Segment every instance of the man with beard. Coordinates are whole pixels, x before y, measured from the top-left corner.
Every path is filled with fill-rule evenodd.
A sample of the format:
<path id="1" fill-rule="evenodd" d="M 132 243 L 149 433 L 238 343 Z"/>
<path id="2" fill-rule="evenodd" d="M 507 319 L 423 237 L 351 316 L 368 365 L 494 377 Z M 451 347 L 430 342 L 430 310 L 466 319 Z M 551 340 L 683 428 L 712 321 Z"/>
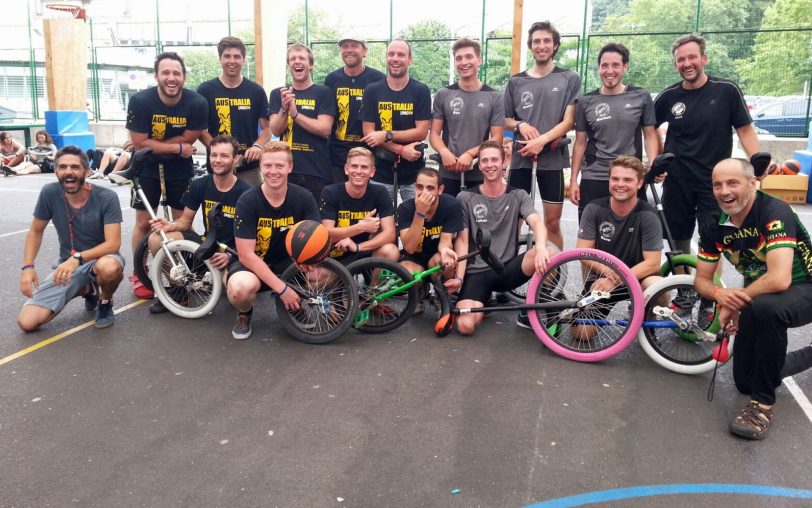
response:
<path id="1" fill-rule="evenodd" d="M 154 68 L 157 86 L 137 93 L 130 98 L 126 125 L 135 150 L 151 148 L 156 160 L 147 163 L 139 177 L 139 183 L 153 209 L 158 207 L 161 194 L 161 179 L 159 165 L 163 165 L 167 201 L 175 220 L 181 215 L 183 208 L 181 200 L 193 175 L 192 155 L 197 152 L 193 145 L 207 127 L 208 106 L 205 99 L 197 93 L 183 87 L 186 79 L 186 68 L 182 58 L 175 52 L 164 52 L 156 57 Z M 144 205 L 133 190 L 132 206 L 136 211 L 136 220 L 131 238 L 133 252 L 150 229 L 149 216 Z M 135 296 L 139 298 L 151 298 L 155 295 L 133 274 L 130 278 Z"/>
<path id="2" fill-rule="evenodd" d="M 309 47 L 298 43 L 290 46 L 287 51 L 288 68 L 293 81 L 291 86 L 274 89 L 270 95 L 271 123 L 271 132 L 290 147 L 293 155 L 293 172 L 289 178 L 290 183 L 301 186 L 310 191 L 317 203 L 320 198 L 322 189 L 333 180 L 328 154 L 328 141 L 336 114 L 336 105 L 332 90 L 324 86 L 313 83 L 311 73 L 314 63 L 313 54 Z"/>
<path id="3" fill-rule="evenodd" d="M 41 189 L 34 212 L 34 218 L 25 242 L 20 287 L 21 292 L 28 298 L 16 320 L 23 331 L 31 332 L 53 319 L 70 300 L 78 296 L 84 296 L 86 311 L 96 310 L 95 327 L 102 328 L 112 327 L 114 320 L 112 297 L 123 277 L 124 259 L 120 254 L 122 214 L 117 194 L 109 189 L 93 186 L 84 180 L 90 175 L 89 163 L 85 153 L 78 147 L 71 145 L 63 148 L 56 154 L 55 171 L 58 181 L 46 184 Z M 40 283 L 34 263 L 41 246 L 44 232 L 49 222 L 53 222 L 59 241 L 59 256 L 53 272 Z"/>
<path id="4" fill-rule="evenodd" d="M 720 160 L 731 157 L 732 143 L 731 129 L 735 129 L 739 140 L 748 157 L 759 151 L 759 142 L 741 91 L 736 84 L 728 80 L 708 76 L 704 71 L 708 58 L 705 52 L 705 39 L 697 35 L 686 35 L 678 39 L 672 46 L 675 67 L 683 80 L 661 91 L 654 104 L 657 125 L 668 123 L 664 151 L 674 153 L 676 158 L 664 183 L 663 204 L 666 219 L 678 250 L 690 253 L 690 242 L 698 217 L 700 237 L 718 222 L 720 211 L 711 189 L 711 171 Z"/>
<path id="5" fill-rule="evenodd" d="M 517 136 L 516 142 L 520 149 L 515 151 L 511 162 L 510 179 L 511 186 L 523 189 L 530 194 L 532 157 L 539 155 L 537 180 L 543 207 L 544 222 L 550 239 L 559 249 L 563 249 L 563 238 L 560 227 L 560 219 L 563 207 L 564 187 L 563 168 L 570 165 L 567 146 L 561 146 L 551 151 L 541 154 L 545 146 L 563 136 L 572 129 L 575 122 L 575 103 L 580 93 L 581 81 L 578 73 L 555 66 L 554 58 L 560 47 L 560 33 L 549 21 L 535 22 L 528 31 L 527 44 L 533 55 L 535 63 L 533 67 L 510 78 L 505 90 L 505 128 L 514 130 Z"/>
<path id="6" fill-rule="evenodd" d="M 473 159 L 477 158 L 479 145 L 482 141 L 489 138 L 501 142 L 504 128 L 504 109 L 500 93 L 479 81 L 478 72 L 482 61 L 480 43 L 467 38 L 460 38 L 452 47 L 455 68 L 460 76 L 459 82 L 440 89 L 435 96 L 434 101 L 430 137 L 430 144 L 442 158 L 440 170 L 445 195 L 456 196 L 461 188 L 461 175 L 465 176 L 466 183 L 475 186 L 482 182 L 482 174 L 477 167 L 472 167 Z"/>
<path id="7" fill-rule="evenodd" d="M 262 145 L 270 139 L 268 99 L 264 90 L 260 85 L 242 76 L 241 72 L 245 63 L 246 47 L 241 39 L 229 36 L 221 39 L 217 46 L 219 60 L 222 70 L 220 76 L 203 83 L 198 87 L 198 92 L 207 100 L 209 108 L 208 129 L 201 135 L 201 140 L 208 148 L 213 137 L 222 134 L 234 137 L 238 142 L 239 152 L 242 156 L 242 163 L 236 168 L 238 177 L 252 185 L 259 184 L 258 160 Z M 209 159 L 209 171 L 212 163 Z"/>
<path id="8" fill-rule="evenodd" d="M 784 378 L 802 372 L 812 366 L 812 347 L 807 346 L 787 354 L 787 329 L 799 327 L 812 322 L 812 261 L 810 257 L 812 242 L 808 233 L 790 206 L 778 199 L 756 190 L 757 183 L 752 165 L 747 161 L 739 159 L 725 159 L 718 163 L 712 173 L 712 193 L 722 211 L 717 223 L 710 225 L 700 239 L 695 288 L 703 297 L 717 301 L 719 321 L 728 333 L 736 335 L 733 353 L 733 376 L 737 390 L 750 397 L 750 402 L 730 423 L 729 432 L 746 439 L 764 439 L 772 420 L 777 389 Z M 713 274 L 723 254 L 744 277 L 744 287 L 720 287 L 713 284 Z"/>
<path id="9" fill-rule="evenodd" d="M 324 85 L 334 90 L 337 108 L 337 115 L 329 141 L 330 153 L 330 162 L 333 169 L 333 182 L 337 183 L 345 181 L 345 164 L 349 150 L 355 147 L 364 147 L 361 117 L 361 110 L 365 87 L 371 83 L 385 79 L 386 75 L 376 69 L 366 66 L 364 62 L 367 52 L 367 44 L 363 38 L 351 36 L 339 40 L 340 54 L 345 66 L 332 72 L 325 78 Z"/>
<path id="10" fill-rule="evenodd" d="M 410 77 L 408 71 L 412 61 L 411 49 L 407 42 L 402 40 L 394 40 L 388 45 L 386 58 L 387 64 L 387 79 L 373 83 L 366 88 L 364 96 L 362 114 L 364 136 L 361 140 L 374 149 L 382 148 L 395 154 L 398 160 L 398 181 L 401 197 L 404 201 L 414 198 L 414 182 L 417 171 L 424 166 L 423 152 L 416 149 L 417 145 L 422 143 L 428 133 L 431 114 L 431 97 L 429 89 L 426 85 Z M 395 163 L 376 157 L 376 171 L 373 181 L 386 186 L 394 203 L 395 199 L 393 181 Z"/>
<path id="11" fill-rule="evenodd" d="M 623 44 L 609 43 L 602 47 L 598 55 L 598 72 L 602 83 L 601 87 L 579 98 L 576 107 L 576 136 L 572 156 L 572 170 L 568 192 L 569 198 L 577 206 L 580 219 L 586 206 L 595 199 L 607 197 L 611 194 L 608 183 L 610 163 L 617 157 L 633 155 L 638 159 L 642 159 L 644 135 L 646 156 L 652 162 L 659 151 L 659 138 L 654 126 L 655 122 L 653 102 L 647 90 L 623 83 L 623 78 L 629 67 L 629 51 Z M 645 189 L 641 186 L 641 197 L 645 196 Z M 582 179 L 578 183 L 579 172 Z"/>
<path id="12" fill-rule="evenodd" d="M 219 231 L 218 241 L 235 249 L 234 234 L 234 218 L 237 201 L 241 195 L 252 187 L 248 182 L 239 179 L 234 171 L 239 147 L 238 142 L 232 136 L 220 135 L 210 140 L 210 174 L 205 177 L 193 180 L 188 190 L 182 199 L 184 210 L 181 216 L 172 222 L 159 218 L 149 221 L 153 232 L 149 240 L 149 248 L 153 255 L 160 249 L 162 239 L 158 231 L 163 230 L 170 239 L 183 239 L 182 231 L 191 231 L 197 210 L 202 206 L 204 225 L 208 234 L 216 234 L 208 222 L 208 212 L 215 203 L 222 204 L 222 227 Z M 218 269 L 225 271 L 234 260 L 228 252 L 217 252 L 208 260 Z M 166 308 L 158 298 L 150 306 L 149 311 L 154 314 L 166 312 Z"/>

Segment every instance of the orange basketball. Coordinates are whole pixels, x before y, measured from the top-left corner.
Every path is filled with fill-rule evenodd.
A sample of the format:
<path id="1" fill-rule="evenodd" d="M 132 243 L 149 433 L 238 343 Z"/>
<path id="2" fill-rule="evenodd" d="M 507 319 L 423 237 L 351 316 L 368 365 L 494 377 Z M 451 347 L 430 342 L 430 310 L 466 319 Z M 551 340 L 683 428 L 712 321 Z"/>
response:
<path id="1" fill-rule="evenodd" d="M 328 229 L 317 221 L 309 220 L 303 220 L 291 227 L 286 236 L 286 248 L 289 255 L 294 262 L 298 264 L 309 265 L 317 264 L 327 256 L 331 249 Z"/>
<path id="2" fill-rule="evenodd" d="M 789 159 L 784 162 L 780 169 L 781 174 L 788 175 L 797 175 L 800 171 L 801 167 L 799 162 L 793 159 Z"/>

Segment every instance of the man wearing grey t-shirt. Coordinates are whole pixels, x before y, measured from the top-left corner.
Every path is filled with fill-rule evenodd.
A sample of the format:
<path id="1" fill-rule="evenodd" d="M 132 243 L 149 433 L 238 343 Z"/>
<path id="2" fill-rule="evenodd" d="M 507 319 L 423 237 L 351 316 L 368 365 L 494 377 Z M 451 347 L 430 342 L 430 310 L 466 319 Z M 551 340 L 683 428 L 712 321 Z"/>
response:
<path id="1" fill-rule="evenodd" d="M 461 188 L 461 176 L 464 175 L 466 186 L 480 184 L 483 179 L 477 164 L 472 166 L 473 159 L 477 158 L 480 143 L 489 138 L 501 143 L 504 126 L 504 109 L 500 93 L 479 81 L 478 72 L 482 61 L 480 43 L 467 38 L 459 38 L 452 47 L 455 67 L 460 77 L 458 82 L 438 90 L 435 96 L 429 142 L 442 159 L 440 170 L 443 179 L 444 193 L 456 196 Z"/>
<path id="2" fill-rule="evenodd" d="M 655 158 L 659 150 L 653 101 L 647 90 L 622 83 L 629 66 L 629 50 L 622 44 L 610 43 L 603 46 L 598 55 L 598 71 L 602 83 L 601 87 L 579 98 L 576 107 L 576 137 L 572 155 L 572 170 L 568 195 L 573 204 L 578 206 L 580 219 L 587 204 L 596 199 L 609 196 L 609 165 L 615 158 L 625 155 L 632 155 L 642 160 L 643 142 L 649 162 Z M 645 196 L 645 190 L 641 187 L 641 197 Z M 578 174 L 582 177 L 578 183 Z"/>
<path id="3" fill-rule="evenodd" d="M 511 185 L 530 192 L 532 158 L 539 155 L 537 180 L 543 205 L 544 222 L 550 239 L 559 249 L 563 249 L 563 238 L 560 228 L 560 219 L 563 206 L 564 190 L 563 168 L 569 166 L 569 153 L 566 145 L 541 153 L 546 145 L 560 138 L 573 128 L 575 121 L 575 103 L 580 93 L 581 81 L 577 73 L 555 66 L 554 58 L 560 47 L 560 33 L 549 21 L 535 22 L 529 29 L 527 45 L 532 52 L 535 62 L 533 67 L 510 78 L 506 87 L 504 103 L 506 116 L 505 128 L 516 132 L 519 150 L 514 152 L 510 167 Z"/>

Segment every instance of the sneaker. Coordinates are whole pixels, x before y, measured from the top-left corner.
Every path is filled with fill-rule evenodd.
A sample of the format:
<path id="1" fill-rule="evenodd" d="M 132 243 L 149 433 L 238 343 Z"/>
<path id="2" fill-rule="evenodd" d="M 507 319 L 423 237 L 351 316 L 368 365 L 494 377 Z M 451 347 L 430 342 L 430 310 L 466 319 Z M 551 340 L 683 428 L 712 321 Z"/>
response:
<path id="1" fill-rule="evenodd" d="M 519 311 L 516 321 L 517 326 L 527 329 L 532 329 L 527 311 Z"/>
<path id="2" fill-rule="evenodd" d="M 6 165 L 2 165 L 2 172 L 3 172 L 5 176 L 16 176 L 17 174 L 16 170 L 11 168 L 11 167 Z"/>
<path id="3" fill-rule="evenodd" d="M 762 408 L 757 401 L 751 400 L 748 404 L 730 424 L 729 429 L 732 434 L 746 439 L 755 440 L 760 440 L 766 437 L 773 415 L 772 408 L 768 409 Z"/>
<path id="4" fill-rule="evenodd" d="M 250 338 L 252 331 L 251 327 L 252 311 L 247 312 L 249 313 L 238 312 L 236 323 L 232 330 L 232 337 L 238 340 L 242 340 Z"/>
<path id="5" fill-rule="evenodd" d="M 99 302 L 95 322 L 95 328 L 101 329 L 111 327 L 114 323 L 115 319 L 115 315 L 113 311 L 112 301 L 108 300 Z"/>
<path id="6" fill-rule="evenodd" d="M 89 289 L 87 294 L 83 296 L 85 310 L 89 312 L 94 310 L 97 308 L 99 297 L 100 292 L 98 287 L 94 284 L 90 284 Z"/>
<path id="7" fill-rule="evenodd" d="M 133 293 L 137 298 L 144 299 L 150 299 L 154 298 L 154 292 L 148 288 L 144 286 L 142 282 L 139 280 L 137 275 L 133 274 L 129 278 L 132 284 Z"/>
<path id="8" fill-rule="evenodd" d="M 88 178 L 89 179 L 104 179 L 105 175 L 100 171 L 98 170 L 94 170 Z"/>
<path id="9" fill-rule="evenodd" d="M 159 299 L 155 299 L 153 303 L 149 307 L 149 312 L 152 314 L 159 314 L 167 312 L 168 310 Z"/>

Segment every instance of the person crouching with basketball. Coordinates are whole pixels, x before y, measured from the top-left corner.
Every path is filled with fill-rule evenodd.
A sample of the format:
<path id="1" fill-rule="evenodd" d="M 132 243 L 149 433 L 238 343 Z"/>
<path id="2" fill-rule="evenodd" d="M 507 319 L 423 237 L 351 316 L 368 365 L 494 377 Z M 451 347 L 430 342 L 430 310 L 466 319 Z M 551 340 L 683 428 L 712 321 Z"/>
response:
<path id="1" fill-rule="evenodd" d="M 260 169 L 264 182 L 241 196 L 237 202 L 234 226 L 235 241 L 238 258 L 229 271 L 227 283 L 228 298 L 238 311 L 236 323 L 232 330 L 233 339 L 247 339 L 252 335 L 251 322 L 254 300 L 259 292 L 273 290 L 289 310 L 299 309 L 300 297 L 279 277 L 292 262 L 286 250 L 285 239 L 287 230 L 299 221 L 306 220 L 320 221 L 319 210 L 311 193 L 300 187 L 288 184 L 288 177 L 293 169 L 293 161 L 290 149 L 286 143 L 273 141 L 263 145 L 260 158 Z"/>
<path id="2" fill-rule="evenodd" d="M 394 212 L 392 200 L 384 187 L 368 184 L 375 173 L 374 156 L 367 148 L 355 147 L 349 151 L 344 169 L 347 181 L 328 185 L 322 190 L 320 206 L 321 222 L 330 231 L 330 239 L 334 245 L 329 255 L 346 266 L 359 259 L 372 256 L 397 261 L 399 256 L 396 240 Z"/>

